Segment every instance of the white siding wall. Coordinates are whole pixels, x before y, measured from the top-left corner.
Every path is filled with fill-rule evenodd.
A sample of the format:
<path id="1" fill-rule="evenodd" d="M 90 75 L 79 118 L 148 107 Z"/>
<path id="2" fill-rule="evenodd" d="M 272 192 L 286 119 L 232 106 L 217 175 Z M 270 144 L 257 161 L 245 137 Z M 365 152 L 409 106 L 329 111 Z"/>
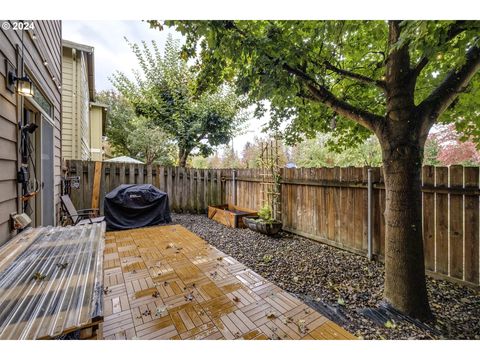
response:
<path id="1" fill-rule="evenodd" d="M 62 87 L 63 115 L 63 122 L 62 129 L 63 133 L 62 152 L 63 159 L 71 159 L 86 160 L 90 159 L 89 99 L 87 59 L 84 52 L 63 47 L 63 83 Z"/>
<path id="2" fill-rule="evenodd" d="M 74 62 L 72 58 L 72 49 L 67 48 L 63 48 L 63 55 L 62 62 L 63 60 L 62 77 L 62 115 L 63 113 L 62 122 L 62 157 L 65 159 L 73 159 L 75 153 L 74 148 L 75 129 L 73 125 L 74 111 L 75 108 L 74 103 L 74 89 L 75 85 L 74 78 Z"/>
<path id="3" fill-rule="evenodd" d="M 90 159 L 90 132 L 89 109 L 89 97 L 88 78 L 88 74 L 86 54 L 82 52 L 81 60 L 79 63 L 80 70 L 78 74 L 79 78 L 80 94 L 79 103 L 79 111 L 80 133 L 81 135 L 80 140 L 80 155 L 82 160 L 86 160 Z"/>

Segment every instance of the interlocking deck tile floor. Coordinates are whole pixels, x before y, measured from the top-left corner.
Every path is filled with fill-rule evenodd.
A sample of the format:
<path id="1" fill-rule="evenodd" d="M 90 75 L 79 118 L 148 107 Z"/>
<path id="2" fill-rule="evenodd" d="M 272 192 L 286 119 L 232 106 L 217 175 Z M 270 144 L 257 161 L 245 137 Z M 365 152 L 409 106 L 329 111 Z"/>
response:
<path id="1" fill-rule="evenodd" d="M 231 257 L 226 255 L 180 225 L 171 225 L 115 232 L 107 232 L 104 259 L 104 314 L 103 335 L 105 339 L 355 339 L 352 335 L 280 288 L 266 280 Z"/>

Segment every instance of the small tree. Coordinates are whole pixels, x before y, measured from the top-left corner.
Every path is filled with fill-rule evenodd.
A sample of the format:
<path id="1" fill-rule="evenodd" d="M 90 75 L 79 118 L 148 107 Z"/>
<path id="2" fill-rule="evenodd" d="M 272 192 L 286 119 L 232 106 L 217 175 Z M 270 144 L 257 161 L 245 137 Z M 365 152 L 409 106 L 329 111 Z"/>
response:
<path id="1" fill-rule="evenodd" d="M 437 144 L 438 149 L 436 158 L 439 163 L 445 166 L 458 164 L 468 166 L 480 165 L 480 152 L 476 149 L 476 144 L 454 129 L 453 123 L 445 126 L 438 127 L 437 131 L 430 133 L 428 141 L 430 141 Z M 460 140 L 464 137 L 464 141 Z"/>
<path id="2" fill-rule="evenodd" d="M 308 139 L 295 146 L 293 150 L 293 161 L 298 167 L 349 166 L 359 166 L 357 167 L 367 166 L 371 167 L 376 166 L 381 166 L 381 149 L 378 140 L 372 136 L 356 146 L 340 149 L 329 145 L 329 142 L 336 140 L 331 134 L 326 134 L 318 133 L 315 139 Z"/>
<path id="3" fill-rule="evenodd" d="M 128 140 L 128 136 L 135 128 L 133 123 L 136 116 L 133 108 L 126 98 L 114 91 L 100 91 L 96 96 L 98 101 L 107 105 L 108 105 L 107 120 L 106 133 L 108 141 L 112 148 L 112 153 L 116 156 L 121 155 L 136 156 L 129 150 Z"/>
<path id="4" fill-rule="evenodd" d="M 248 169 L 249 168 L 256 168 L 261 152 L 261 150 L 258 143 L 259 142 L 258 138 L 255 138 L 254 142 L 246 142 L 242 151 L 242 162 L 244 167 Z"/>
<path id="5" fill-rule="evenodd" d="M 426 141 L 425 145 L 423 163 L 424 165 L 437 166 L 442 164 L 438 161 L 438 156 L 440 149 L 440 147 L 437 140 L 429 136 Z"/>
<path id="6" fill-rule="evenodd" d="M 186 60 L 180 57 L 180 43 L 169 36 L 166 42 L 164 55 L 160 53 L 157 43 L 153 40 L 151 50 L 144 41 L 142 47 L 134 43 L 129 43 L 139 63 L 141 72 L 135 72 L 135 81 L 130 80 L 124 73 L 118 72 L 113 75 L 112 82 L 121 94 L 130 101 L 138 115 L 149 119 L 174 139 L 178 147 L 178 156 L 179 166 L 185 167 L 188 157 L 195 151 L 204 156 L 210 156 L 216 146 L 227 144 L 232 137 L 240 130 L 240 125 L 248 118 L 243 110 L 246 105 L 245 101 L 235 94 L 233 88 L 224 84 L 220 84 L 212 90 L 201 92 L 197 86 L 198 69 L 188 65 Z"/>
<path id="7" fill-rule="evenodd" d="M 143 118 L 137 118 L 133 123 L 134 129 L 128 136 L 127 142 L 129 151 L 137 158 L 143 159 L 148 166 L 156 162 L 162 165 L 173 165 L 175 162 L 175 154 L 176 148 L 174 143 L 171 138 L 160 129 L 159 127 L 152 124 L 147 120 Z"/>

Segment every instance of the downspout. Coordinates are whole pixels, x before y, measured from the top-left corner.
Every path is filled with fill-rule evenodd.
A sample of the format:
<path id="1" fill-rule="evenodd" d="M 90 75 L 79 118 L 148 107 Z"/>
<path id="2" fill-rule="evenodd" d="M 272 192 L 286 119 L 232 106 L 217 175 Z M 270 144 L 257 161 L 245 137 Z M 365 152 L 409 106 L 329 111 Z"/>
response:
<path id="1" fill-rule="evenodd" d="M 373 193 L 372 170 L 370 167 L 368 170 L 368 200 L 367 221 L 368 225 L 367 226 L 368 231 L 367 236 L 367 252 L 368 260 L 372 260 L 373 256 L 372 251 L 372 209 Z"/>

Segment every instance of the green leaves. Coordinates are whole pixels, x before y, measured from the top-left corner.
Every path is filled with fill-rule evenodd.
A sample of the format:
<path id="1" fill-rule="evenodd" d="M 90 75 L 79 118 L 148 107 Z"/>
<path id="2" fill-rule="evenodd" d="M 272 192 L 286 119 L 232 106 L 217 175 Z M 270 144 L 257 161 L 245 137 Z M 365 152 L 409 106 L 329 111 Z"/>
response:
<path id="1" fill-rule="evenodd" d="M 308 167 L 355 166 L 359 167 L 368 166 L 381 166 L 382 161 L 380 144 L 376 138 L 371 136 L 362 142 L 358 139 L 356 144 L 346 148 L 341 148 L 334 138 L 328 134 L 318 134 L 315 139 L 310 139 L 299 144 L 293 148 L 292 159 L 295 164 L 299 167 Z"/>
<path id="2" fill-rule="evenodd" d="M 147 165 L 156 162 L 164 166 L 171 166 L 175 163 L 176 157 L 176 147 L 171 137 L 164 132 L 160 127 L 156 126 L 150 121 L 144 118 L 136 118 L 133 122 L 133 131 L 127 135 L 127 139 L 130 152 L 137 158 L 143 159 Z"/>
<path id="3" fill-rule="evenodd" d="M 137 58 L 141 71 L 135 75 L 135 81 L 129 79 L 125 74 L 119 73 L 114 74 L 112 78 L 113 84 L 132 105 L 135 110 L 136 115 L 149 119 L 154 125 L 171 136 L 175 141 L 179 149 L 179 160 L 181 165 L 185 165 L 186 158 L 195 150 L 205 156 L 210 155 L 216 146 L 228 143 L 238 129 L 240 124 L 246 120 L 247 115 L 243 110 L 247 105 L 246 101 L 235 93 L 233 88 L 220 82 L 214 86 L 201 87 L 199 71 L 203 68 L 200 63 L 190 67 L 185 58 L 191 55 L 191 51 L 186 47 L 182 50 L 178 41 L 169 36 L 165 45 L 165 52 L 161 54 L 157 45 L 153 40 L 151 49 L 144 41 L 141 45 L 129 43 L 133 52 Z"/>
<path id="4" fill-rule="evenodd" d="M 108 105 L 107 120 L 106 132 L 109 143 L 112 147 L 112 151 L 114 155 L 124 155 L 135 156 L 130 150 L 126 136 L 134 130 L 134 126 L 131 120 L 135 118 L 134 110 L 126 98 L 113 91 L 101 91 L 96 96 L 98 102 Z"/>
<path id="5" fill-rule="evenodd" d="M 109 143 L 112 147 L 114 155 L 125 155 L 142 160 L 149 164 L 157 162 L 163 165 L 174 165 L 176 148 L 172 140 L 163 130 L 146 119 L 136 115 L 132 105 L 124 96 L 113 91 L 103 91 L 97 94 L 97 100 L 108 105 L 107 126 L 107 136 Z"/>
<path id="6" fill-rule="evenodd" d="M 415 93 L 415 103 L 420 104 L 443 80 L 452 69 L 457 69 L 465 60 L 466 49 L 479 42 L 480 21 L 402 21 L 399 40 L 389 48 L 388 41 L 388 23 L 384 21 L 241 21 L 166 21 L 165 25 L 172 26 L 187 37 L 183 50 L 185 55 L 197 62 L 199 71 L 198 78 L 199 88 L 206 89 L 213 87 L 226 80 L 235 82 L 239 91 L 258 104 L 266 101 L 270 103 L 271 126 L 278 128 L 280 123 L 287 123 L 285 137 L 291 142 L 297 142 L 305 137 L 313 137 L 316 131 L 330 132 L 345 146 L 361 142 L 369 135 L 369 131 L 343 115 L 334 115 L 334 110 L 327 100 L 313 97 L 309 85 L 328 90 L 334 97 L 368 113 L 385 117 L 387 99 L 383 91 L 374 85 L 374 81 L 383 81 L 386 77 L 386 65 L 388 57 L 392 50 L 408 46 L 413 70 L 423 58 L 427 59 L 416 80 Z M 480 99 L 478 92 L 479 74 L 472 80 L 475 86 L 469 87 L 458 102 L 442 116 L 441 121 L 457 123 L 469 135 L 478 135 L 478 124 L 464 124 L 477 118 Z M 326 63 L 373 80 L 371 85 L 326 67 Z M 305 77 L 296 75 L 287 68 L 303 73 Z M 158 27 L 163 23 L 151 21 L 151 26 Z M 331 126 L 334 117 L 336 126 Z"/>

